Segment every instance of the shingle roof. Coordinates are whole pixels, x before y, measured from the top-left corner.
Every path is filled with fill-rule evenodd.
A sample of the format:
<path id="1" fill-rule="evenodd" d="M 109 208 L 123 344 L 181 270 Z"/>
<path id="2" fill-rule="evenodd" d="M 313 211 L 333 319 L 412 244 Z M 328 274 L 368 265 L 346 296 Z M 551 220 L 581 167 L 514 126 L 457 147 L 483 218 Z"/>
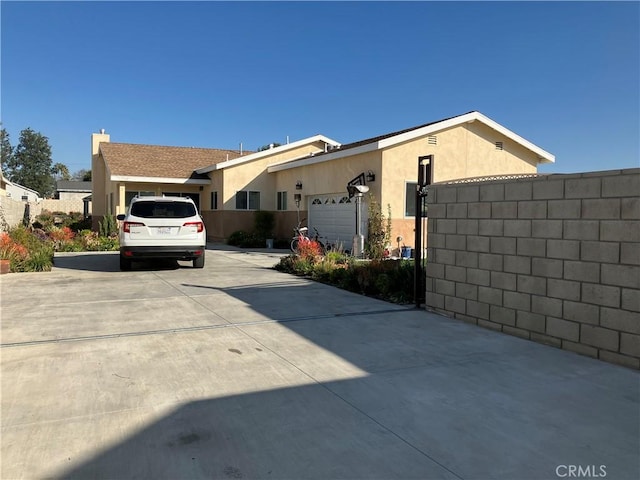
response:
<path id="1" fill-rule="evenodd" d="M 85 181 L 67 181 L 61 180 L 56 182 L 56 189 L 59 191 L 67 191 L 88 192 L 92 191 L 92 181 L 83 182 Z"/>
<path id="2" fill-rule="evenodd" d="M 181 178 L 192 178 L 196 169 L 237 158 L 241 156 L 238 151 L 231 150 L 204 148 L 163 146 L 102 142 L 100 146 L 100 150 L 107 165 L 112 175 L 122 176 Z M 248 154 L 252 152 L 242 152 Z"/>
<path id="3" fill-rule="evenodd" d="M 467 112 L 467 114 L 459 115 L 427 123 L 398 131 L 393 132 L 370 138 L 346 144 L 342 144 L 339 149 L 341 151 L 373 143 L 405 133 L 422 128 L 432 125 L 450 120 L 459 116 L 466 115 L 473 112 Z M 317 154 L 318 157 L 323 154 Z M 330 151 L 326 153 L 331 153 Z"/>

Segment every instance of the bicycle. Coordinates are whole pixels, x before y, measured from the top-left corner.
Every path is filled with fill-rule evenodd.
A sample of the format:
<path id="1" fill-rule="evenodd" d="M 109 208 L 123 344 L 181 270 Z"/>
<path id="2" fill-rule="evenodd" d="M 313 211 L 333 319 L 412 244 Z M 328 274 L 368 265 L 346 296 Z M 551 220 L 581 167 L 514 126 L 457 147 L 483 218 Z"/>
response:
<path id="1" fill-rule="evenodd" d="M 330 251 L 334 249 L 334 247 L 325 237 L 321 237 L 317 229 L 314 226 L 314 230 L 315 234 L 313 240 L 318 243 L 321 248 L 323 254 L 325 254 Z M 321 238 L 325 238 L 325 241 L 322 241 Z"/>
<path id="2" fill-rule="evenodd" d="M 308 237 L 308 227 L 301 227 L 301 221 L 294 229 L 294 236 L 291 242 L 290 248 L 293 253 L 299 253 L 299 246 L 302 244 L 307 244 L 312 242 L 316 242 L 319 246 L 321 250 L 322 254 L 332 250 L 332 245 L 328 243 L 323 242 L 320 238 L 321 238 L 317 229 L 314 228 L 315 234 L 313 238 Z"/>
<path id="3" fill-rule="evenodd" d="M 300 244 L 305 244 L 311 242 L 311 239 L 307 236 L 308 227 L 301 227 L 301 223 L 300 221 L 294 229 L 294 236 L 290 244 L 290 248 L 293 253 L 298 253 L 298 248 Z"/>

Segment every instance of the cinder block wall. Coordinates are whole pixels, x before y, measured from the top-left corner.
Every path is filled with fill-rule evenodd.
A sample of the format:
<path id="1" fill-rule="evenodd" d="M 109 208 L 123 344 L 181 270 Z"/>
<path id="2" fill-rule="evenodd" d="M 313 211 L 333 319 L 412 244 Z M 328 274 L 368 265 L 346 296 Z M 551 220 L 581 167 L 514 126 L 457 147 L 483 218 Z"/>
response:
<path id="1" fill-rule="evenodd" d="M 485 327 L 634 368 L 640 369 L 640 169 L 632 169 L 499 181 L 431 185 L 429 193 L 428 250 L 426 308 Z"/>

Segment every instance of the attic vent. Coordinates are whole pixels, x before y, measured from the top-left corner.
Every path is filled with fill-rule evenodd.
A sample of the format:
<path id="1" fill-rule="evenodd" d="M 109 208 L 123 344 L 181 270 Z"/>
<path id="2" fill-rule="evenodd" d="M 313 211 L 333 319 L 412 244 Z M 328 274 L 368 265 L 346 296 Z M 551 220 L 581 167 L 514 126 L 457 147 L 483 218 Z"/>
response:
<path id="1" fill-rule="evenodd" d="M 495 142 L 495 149 L 501 151 L 503 150 L 503 142 Z"/>
<path id="2" fill-rule="evenodd" d="M 431 135 L 432 136 L 428 136 L 428 144 L 431 145 L 437 145 L 437 136 Z"/>

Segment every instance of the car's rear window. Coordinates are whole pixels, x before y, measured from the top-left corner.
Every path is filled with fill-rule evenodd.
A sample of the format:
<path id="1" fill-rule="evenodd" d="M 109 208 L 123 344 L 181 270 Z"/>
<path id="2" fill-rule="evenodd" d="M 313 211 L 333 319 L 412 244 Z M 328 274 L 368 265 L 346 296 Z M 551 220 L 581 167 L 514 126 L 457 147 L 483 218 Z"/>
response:
<path id="1" fill-rule="evenodd" d="M 135 216 L 145 218 L 185 218 L 195 216 L 196 212 L 194 205 L 190 203 L 166 201 L 140 201 L 132 204 L 130 213 Z"/>

